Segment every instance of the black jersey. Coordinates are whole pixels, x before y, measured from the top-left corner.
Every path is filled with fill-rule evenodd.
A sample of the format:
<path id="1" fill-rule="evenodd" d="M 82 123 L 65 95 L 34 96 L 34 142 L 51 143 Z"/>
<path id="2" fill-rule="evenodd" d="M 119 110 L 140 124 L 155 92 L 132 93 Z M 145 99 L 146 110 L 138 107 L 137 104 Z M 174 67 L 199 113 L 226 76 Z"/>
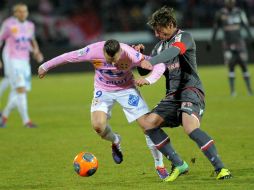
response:
<path id="1" fill-rule="evenodd" d="M 191 34 L 187 32 L 178 29 L 171 39 L 167 40 L 160 41 L 154 48 L 152 52 L 152 57 L 153 55 L 155 59 L 152 58 L 151 61 L 152 64 L 159 61 L 160 57 L 160 52 L 164 51 L 163 55 L 161 53 L 161 56 L 167 56 L 168 54 L 169 60 L 164 58 L 162 59 L 168 61 L 162 61 L 167 65 L 167 70 L 164 74 L 166 78 L 167 92 L 170 93 L 180 92 L 187 88 L 194 88 L 198 89 L 203 95 L 204 93 L 202 84 L 197 72 L 196 53 L 196 46 L 193 38 Z M 178 42 L 178 45 L 183 47 L 180 53 L 172 58 L 172 51 L 168 48 L 173 46 Z M 184 52 L 182 51 L 184 48 Z M 170 51 L 165 50 L 167 49 Z"/>
<path id="2" fill-rule="evenodd" d="M 251 36 L 248 25 L 248 21 L 246 15 L 244 11 L 237 7 L 235 7 L 231 10 L 227 9 L 228 8 L 223 8 L 218 11 L 217 12 L 215 18 L 215 28 L 222 28 L 224 33 L 224 39 L 225 43 L 230 44 L 236 44 L 241 43 L 242 40 L 243 42 L 243 36 L 241 35 L 241 31 L 242 27 L 245 27 L 250 38 Z"/>

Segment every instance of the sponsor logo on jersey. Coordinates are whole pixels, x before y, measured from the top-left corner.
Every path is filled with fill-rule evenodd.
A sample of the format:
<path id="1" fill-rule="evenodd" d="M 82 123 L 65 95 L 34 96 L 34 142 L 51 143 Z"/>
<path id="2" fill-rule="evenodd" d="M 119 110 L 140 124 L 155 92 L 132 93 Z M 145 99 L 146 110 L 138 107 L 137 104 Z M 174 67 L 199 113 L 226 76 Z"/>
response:
<path id="1" fill-rule="evenodd" d="M 102 82 L 107 84 L 107 85 L 111 84 L 112 85 L 121 85 L 126 83 L 127 82 L 127 78 L 126 78 L 119 80 L 106 80 L 102 77 L 99 77 L 99 80 L 102 81 Z"/>
<path id="2" fill-rule="evenodd" d="M 138 51 L 136 54 L 137 59 L 138 58 L 140 57 L 140 53 Z"/>
<path id="3" fill-rule="evenodd" d="M 16 35 L 19 31 L 18 27 L 14 26 L 15 27 L 11 27 L 11 33 L 15 35 L 15 33 Z"/>
<path id="4" fill-rule="evenodd" d="M 90 48 L 88 47 L 84 48 L 83 48 L 79 50 L 78 51 L 78 56 L 81 56 L 87 54 L 90 50 Z"/>
<path id="5" fill-rule="evenodd" d="M 170 64 L 167 66 L 170 71 L 180 67 L 180 63 L 179 62 L 175 62 L 177 63 Z"/>
<path id="6" fill-rule="evenodd" d="M 100 68 L 105 65 L 104 64 L 101 60 L 96 60 L 96 59 L 92 61 L 93 64 L 95 68 Z"/>

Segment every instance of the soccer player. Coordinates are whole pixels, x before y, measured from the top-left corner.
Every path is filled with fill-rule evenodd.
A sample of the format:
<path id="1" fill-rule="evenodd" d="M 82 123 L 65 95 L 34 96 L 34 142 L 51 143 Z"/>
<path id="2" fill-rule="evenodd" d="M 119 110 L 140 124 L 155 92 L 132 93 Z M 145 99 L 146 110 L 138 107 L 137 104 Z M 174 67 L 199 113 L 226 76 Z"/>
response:
<path id="1" fill-rule="evenodd" d="M 149 111 L 148 107 L 139 92 L 135 87 L 133 74 L 131 69 L 137 66 L 140 66 L 140 62 L 145 58 L 142 54 L 136 51 L 132 47 L 114 40 L 108 40 L 91 44 L 79 50 L 74 51 L 61 55 L 46 62 L 39 67 L 38 72 L 39 78 L 43 78 L 49 70 L 62 64 L 80 62 L 91 62 L 95 68 L 94 89 L 94 95 L 91 107 L 91 115 L 92 127 L 101 138 L 112 143 L 112 155 L 115 163 L 119 164 L 123 161 L 123 157 L 120 145 L 121 140 L 120 135 L 113 132 L 108 122 L 111 116 L 111 109 L 117 101 L 122 107 L 128 122 L 136 121 L 139 123 L 143 120 L 145 116 Z M 154 159 L 157 173 L 163 179 L 168 176 L 168 172 L 164 166 L 162 158 L 164 157 L 162 155 L 155 147 L 147 135 L 146 137 L 147 144 L 151 151 Z M 162 67 L 159 65 L 154 67 L 157 68 Z"/>
<path id="2" fill-rule="evenodd" d="M 216 13 L 213 32 L 212 38 L 210 43 L 208 44 L 207 49 L 209 52 L 212 43 L 214 42 L 217 34 L 218 29 L 222 28 L 224 35 L 223 40 L 224 62 L 228 67 L 229 73 L 229 80 L 230 90 L 231 96 L 236 96 L 235 85 L 235 67 L 238 63 L 241 68 L 243 76 L 249 95 L 253 94 L 251 86 L 250 77 L 247 66 L 248 58 L 248 54 L 245 43 L 244 38 L 241 34 L 241 29 L 244 28 L 246 29 L 248 36 L 248 41 L 253 43 L 253 38 L 249 27 L 248 20 L 244 11 L 239 8 L 235 6 L 235 0 L 225 0 L 225 7 L 221 9 Z"/>
<path id="3" fill-rule="evenodd" d="M 185 133 L 195 142 L 213 166 L 217 175 L 216 179 L 227 179 L 231 177 L 230 171 L 226 169 L 218 154 L 213 140 L 209 135 L 199 128 L 200 126 L 200 121 L 205 108 L 204 97 L 205 99 L 204 90 L 201 81 L 197 72 L 196 53 L 196 48 L 194 40 L 190 33 L 181 30 L 177 27 L 177 23 L 173 11 L 173 9 L 165 6 L 154 12 L 148 23 L 154 31 L 156 36 L 161 40 L 154 48 L 152 53 L 152 57 L 149 61 L 144 59 L 141 63 L 144 69 L 146 65 L 150 66 L 150 64 L 155 65 L 158 63 L 165 63 L 164 70 L 159 70 L 165 74 L 167 87 L 167 94 L 147 116 L 141 124 L 146 133 L 150 138 L 158 149 L 162 152 L 165 157 L 172 162 L 172 169 L 170 175 L 163 180 L 170 182 L 176 180 L 178 176 L 189 171 L 189 165 L 177 154 L 172 145 L 172 142 L 162 128 L 168 126 L 173 128 L 182 125 Z M 138 86 L 147 85 L 156 82 L 161 75 L 159 76 L 154 75 L 154 77 L 137 79 L 136 82 Z"/>
<path id="4" fill-rule="evenodd" d="M 35 39 L 34 28 L 34 24 L 27 20 L 28 14 L 28 9 L 26 5 L 22 3 L 19 3 L 13 6 L 13 16 L 9 17 L 3 22 L 0 34 L 0 44 L 5 43 L 3 50 L 3 58 L 5 70 L 5 74 L 11 86 L 11 90 L 8 101 L 7 105 L 4 109 L 2 115 L 0 119 L 0 127 L 5 127 L 6 125 L 7 119 L 10 113 L 13 108 L 17 107 L 22 119 L 23 123 L 25 127 L 32 128 L 37 126 L 31 122 L 28 114 L 27 97 L 27 93 L 31 88 L 30 80 L 31 76 L 31 71 L 29 61 L 30 56 L 30 52 L 32 52 L 35 59 L 39 62 L 43 61 L 43 56 L 40 51 L 37 41 Z"/>

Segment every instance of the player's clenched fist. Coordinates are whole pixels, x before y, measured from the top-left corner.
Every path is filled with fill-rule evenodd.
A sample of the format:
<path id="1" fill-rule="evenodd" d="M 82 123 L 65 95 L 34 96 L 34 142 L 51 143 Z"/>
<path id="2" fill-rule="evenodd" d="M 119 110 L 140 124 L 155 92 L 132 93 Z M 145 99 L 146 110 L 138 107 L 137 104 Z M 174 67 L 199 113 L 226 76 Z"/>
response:
<path id="1" fill-rule="evenodd" d="M 143 78 L 140 78 L 135 80 L 135 84 L 140 87 L 142 87 L 144 85 L 150 85 L 149 81 Z"/>
<path id="2" fill-rule="evenodd" d="M 43 78 L 46 74 L 48 72 L 44 69 L 43 68 L 41 65 L 38 69 L 38 74 L 39 78 Z"/>

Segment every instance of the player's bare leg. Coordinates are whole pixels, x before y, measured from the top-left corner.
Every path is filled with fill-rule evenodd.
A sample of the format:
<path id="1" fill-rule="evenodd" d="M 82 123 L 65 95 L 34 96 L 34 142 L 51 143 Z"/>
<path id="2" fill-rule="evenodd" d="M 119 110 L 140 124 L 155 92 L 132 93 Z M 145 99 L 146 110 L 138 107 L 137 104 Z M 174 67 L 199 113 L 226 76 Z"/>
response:
<path id="1" fill-rule="evenodd" d="M 109 141 L 112 143 L 112 155 L 115 162 L 115 163 L 120 164 L 123 160 L 123 156 L 120 145 L 121 139 L 120 135 L 117 134 L 113 132 L 111 128 L 107 123 L 107 115 L 105 112 L 101 111 L 95 111 L 91 113 L 91 120 L 93 128 L 99 136 L 101 136 L 102 139 Z"/>

